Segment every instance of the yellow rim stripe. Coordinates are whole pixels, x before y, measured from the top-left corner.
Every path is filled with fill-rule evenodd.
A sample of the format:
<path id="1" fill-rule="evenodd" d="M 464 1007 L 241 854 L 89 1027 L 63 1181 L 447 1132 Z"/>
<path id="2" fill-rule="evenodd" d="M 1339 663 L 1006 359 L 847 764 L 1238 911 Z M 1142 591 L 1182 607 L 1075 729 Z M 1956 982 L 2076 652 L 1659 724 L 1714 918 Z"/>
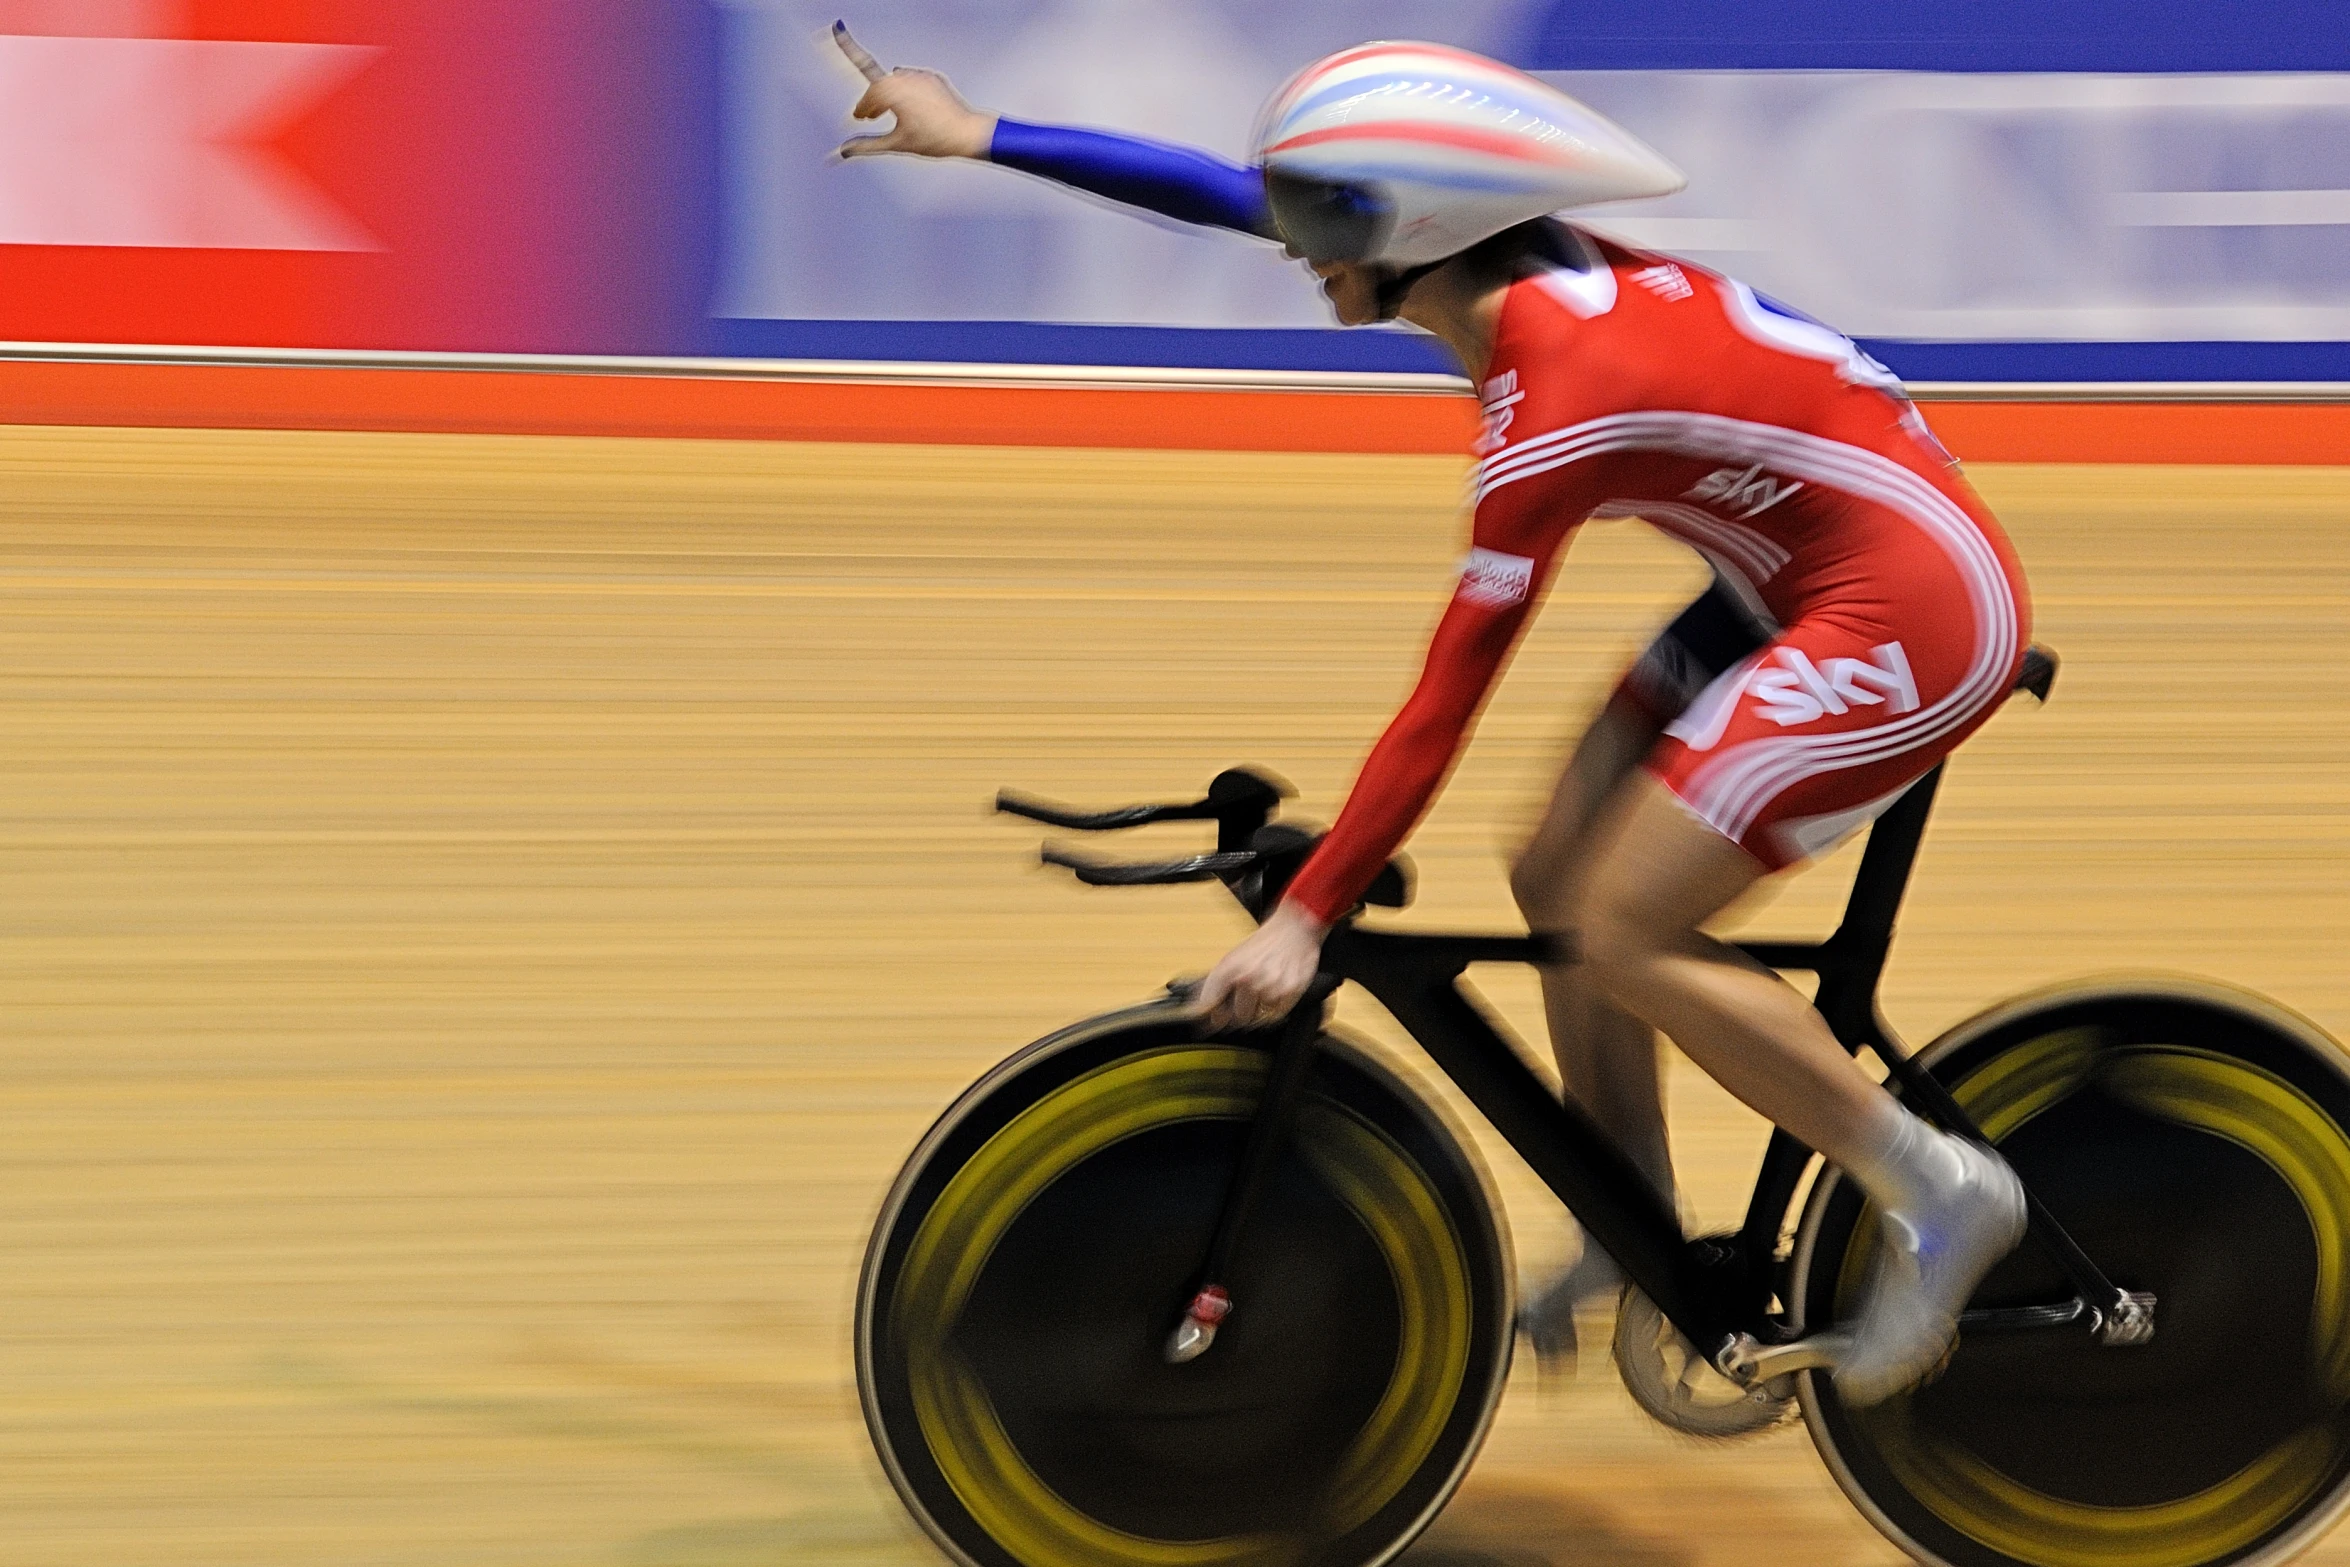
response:
<path id="1" fill-rule="evenodd" d="M 1394 1376 L 1342 1465 L 1330 1507 L 1334 1533 L 1343 1533 L 1368 1520 L 1411 1478 L 1434 1446 L 1457 1401 L 1469 1350 L 1470 1303 L 1461 1246 L 1449 1218 L 1405 1153 L 1376 1129 L 1317 1105 L 1304 1117 L 1307 1157 L 1323 1180 L 1366 1224 L 1394 1274 L 1401 1331 Z"/>
<path id="2" fill-rule="evenodd" d="M 2242 1147 L 2271 1167 L 2293 1190 L 2310 1224 L 2317 1255 L 2317 1278 L 2312 1310 L 2312 1346 L 2328 1392 L 2338 1402 L 2350 1399 L 2350 1247 L 2350 1148 L 2339 1129 L 2313 1100 L 2282 1078 L 2249 1064 L 2200 1049 L 2129 1050 L 2100 1072 L 2100 1081 L 2118 1097 L 2147 1113 L 2192 1126 Z"/>
<path id="3" fill-rule="evenodd" d="M 2176 1501 L 2140 1507 L 2100 1507 L 2054 1498 L 2019 1483 L 1963 1448 L 1927 1437 L 1911 1428 L 1908 1398 L 1880 1406 L 1887 1418 L 1865 1423 L 1898 1480 L 1947 1523 L 1983 1544 L 2038 1567 L 2195 1567 L 2240 1550 L 2285 1520 L 2330 1472 L 2336 1456 L 2331 1434 L 2322 1428 L 2305 1429 L 2219 1484 Z"/>

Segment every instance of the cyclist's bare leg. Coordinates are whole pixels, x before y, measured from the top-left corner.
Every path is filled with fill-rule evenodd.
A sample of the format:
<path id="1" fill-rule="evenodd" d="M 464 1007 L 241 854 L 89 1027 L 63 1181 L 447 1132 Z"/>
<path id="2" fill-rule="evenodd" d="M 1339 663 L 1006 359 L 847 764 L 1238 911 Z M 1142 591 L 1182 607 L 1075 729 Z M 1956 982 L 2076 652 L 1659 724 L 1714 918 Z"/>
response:
<path id="1" fill-rule="evenodd" d="M 1692 815 L 1661 783 L 1637 772 L 1611 797 L 1599 823 L 1568 919 L 1581 948 L 1589 981 L 1608 1000 L 1659 1029 L 1735 1096 L 1832 1160 L 1873 1145 L 1896 1108 L 1889 1097 L 1857 1068 L 1808 1001 L 1777 974 L 1699 928 L 1765 874 L 1757 861 Z"/>
<path id="2" fill-rule="evenodd" d="M 1540 970 L 1546 1020 L 1564 1090 L 1631 1158 L 1669 1202 L 1675 1192 L 1661 1096 L 1656 1032 L 1603 997 L 1579 962 Z M 1660 728 L 1646 712 L 1619 692 L 1586 730 L 1561 776 L 1535 834 L 1512 866 L 1512 890 L 1531 930 L 1569 933 L 1579 871 L 1592 852 L 1593 829 L 1611 795 L 1633 773 L 1659 736 Z M 1614 1261 L 1587 1243 L 1577 1262 L 1530 1293 L 1520 1321 L 1543 1365 L 1558 1370 L 1573 1365 L 1579 1348 L 1575 1312 L 1585 1302 L 1612 1299 L 1622 1282 Z"/>
<path id="3" fill-rule="evenodd" d="M 1579 963 L 1543 968 L 1541 980 L 1548 1030 L 1564 1087 L 1669 1199 L 1674 1187 L 1660 1091 L 1655 1030 L 1605 999 Z M 1640 706 L 1618 693 L 1586 730 L 1562 774 L 1537 830 L 1512 867 L 1510 884 L 1531 930 L 1569 934 L 1578 899 L 1579 871 L 1590 859 L 1594 826 L 1609 799 L 1654 745 L 1662 730 Z"/>
<path id="4" fill-rule="evenodd" d="M 1778 975 L 1699 928 L 1764 874 L 1760 864 L 1697 818 L 1660 782 L 1642 772 L 1624 782 L 1602 813 L 1575 923 L 1594 984 L 1609 1000 L 1661 1030 L 1730 1092 L 1849 1173 L 1885 1214 L 1887 1244 L 1836 1378 L 1851 1402 L 1872 1403 L 1928 1375 L 1955 1335 L 1957 1313 L 1981 1275 L 2021 1238 L 2025 1218 L 2021 1188 L 1995 1155 L 1927 1128 L 1860 1071 L 1810 1004 Z"/>

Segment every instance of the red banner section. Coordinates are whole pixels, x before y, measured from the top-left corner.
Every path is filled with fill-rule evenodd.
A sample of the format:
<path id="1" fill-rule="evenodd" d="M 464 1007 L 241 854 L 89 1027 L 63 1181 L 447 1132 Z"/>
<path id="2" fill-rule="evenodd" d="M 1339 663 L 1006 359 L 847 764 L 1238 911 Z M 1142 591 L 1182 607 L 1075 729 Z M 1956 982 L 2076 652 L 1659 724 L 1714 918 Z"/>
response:
<path id="1" fill-rule="evenodd" d="M 717 10 L 694 0 L 73 0 L 44 5 L 0 0 L 0 157 L 15 176 L 0 189 L 0 340 L 553 352 L 691 352 L 702 341 L 715 235 Z"/>

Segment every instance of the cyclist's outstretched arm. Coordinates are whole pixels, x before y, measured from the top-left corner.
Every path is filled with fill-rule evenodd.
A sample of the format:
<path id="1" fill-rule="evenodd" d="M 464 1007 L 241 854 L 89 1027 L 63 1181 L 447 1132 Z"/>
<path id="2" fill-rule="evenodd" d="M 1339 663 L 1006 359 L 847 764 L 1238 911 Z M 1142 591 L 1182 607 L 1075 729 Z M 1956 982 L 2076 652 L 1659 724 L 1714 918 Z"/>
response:
<path id="1" fill-rule="evenodd" d="M 839 149 L 844 158 L 896 153 L 936 158 L 960 157 L 997 163 L 1188 223 L 1224 228 L 1268 239 L 1276 238 L 1259 173 L 1200 150 L 1104 131 L 1022 122 L 972 107 L 938 72 L 902 67 L 874 77 L 852 112 L 859 120 L 895 116 L 893 127 L 879 134 L 852 138 Z"/>

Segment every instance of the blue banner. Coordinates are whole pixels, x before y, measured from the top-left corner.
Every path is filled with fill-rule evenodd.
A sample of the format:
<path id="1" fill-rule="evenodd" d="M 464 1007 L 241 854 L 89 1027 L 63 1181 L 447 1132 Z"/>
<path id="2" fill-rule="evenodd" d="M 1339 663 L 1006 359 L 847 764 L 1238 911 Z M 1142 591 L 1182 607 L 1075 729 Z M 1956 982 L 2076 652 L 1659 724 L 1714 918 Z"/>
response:
<path id="1" fill-rule="evenodd" d="M 2182 0 L 1988 0 L 1930 6 L 1844 0 L 1548 0 L 1424 4 L 1387 0 L 1274 9 L 1232 0 L 976 0 L 948 11 L 895 4 L 851 20 L 886 61 L 942 69 L 978 104 L 1024 118 L 1113 126 L 1245 157 L 1254 109 L 1289 72 L 1325 52 L 1370 37 L 1425 37 L 1511 58 L 1592 103 L 1659 147 L 1692 176 L 1679 196 L 1589 212 L 1593 226 L 1737 276 L 1862 339 L 1906 377 L 1928 380 L 2350 380 L 2350 32 L 2335 0 L 2189 5 Z M 731 12 L 730 202 L 716 336 L 727 352 L 767 355 L 1375 369 L 1440 368 L 1439 352 L 1409 331 L 1331 331 L 1316 291 L 1272 247 L 1146 220 L 990 166 L 828 158 L 860 83 L 825 55 L 830 8 L 784 0 Z"/>

